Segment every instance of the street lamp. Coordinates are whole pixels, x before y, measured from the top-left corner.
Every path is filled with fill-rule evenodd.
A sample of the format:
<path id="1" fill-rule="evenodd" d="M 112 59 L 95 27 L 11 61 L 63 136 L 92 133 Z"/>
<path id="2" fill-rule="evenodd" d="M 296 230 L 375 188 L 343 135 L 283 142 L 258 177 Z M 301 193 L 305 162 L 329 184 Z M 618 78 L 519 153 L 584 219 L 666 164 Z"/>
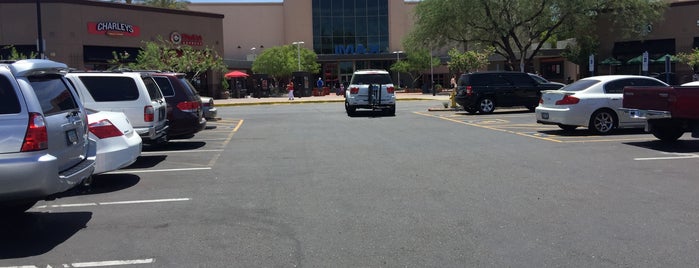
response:
<path id="1" fill-rule="evenodd" d="M 400 71 L 397 71 L 398 88 L 400 89 L 401 88 Z M 395 53 L 397 58 L 396 64 L 397 62 L 398 64 L 399 60 L 400 53 L 402 53 L 405 51 L 394 51 L 391 53 Z"/>
<path id="2" fill-rule="evenodd" d="M 256 57 L 255 50 L 257 48 L 253 47 L 252 46 L 251 51 L 253 54 L 252 60 L 255 61 Z"/>
<path id="3" fill-rule="evenodd" d="M 437 95 L 436 94 L 434 86 L 434 79 L 433 64 L 433 60 L 432 51 L 430 48 L 430 68 L 431 82 L 430 84 L 433 96 Z"/>
<path id="4" fill-rule="evenodd" d="M 298 66 L 298 71 L 301 71 L 300 56 L 300 45 L 305 43 L 302 41 L 295 41 L 297 42 L 293 42 L 292 44 L 297 46 L 297 50 Z"/>

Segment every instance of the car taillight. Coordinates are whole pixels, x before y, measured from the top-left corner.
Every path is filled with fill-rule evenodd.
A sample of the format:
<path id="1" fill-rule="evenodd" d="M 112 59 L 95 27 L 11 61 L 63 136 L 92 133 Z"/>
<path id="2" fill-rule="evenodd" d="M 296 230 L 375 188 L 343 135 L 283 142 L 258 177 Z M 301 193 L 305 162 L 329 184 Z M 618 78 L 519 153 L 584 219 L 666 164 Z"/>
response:
<path id="1" fill-rule="evenodd" d="M 473 92 L 472 86 L 468 85 L 470 86 L 466 86 L 466 94 L 470 96 L 471 94 L 472 96 Z"/>
<path id="2" fill-rule="evenodd" d="M 387 93 L 392 94 L 396 91 L 395 90 L 394 87 L 387 87 Z"/>
<path id="3" fill-rule="evenodd" d="M 48 136 L 46 124 L 44 119 L 42 115 L 37 113 L 30 113 L 28 125 L 26 133 L 21 149 L 22 152 L 34 151 L 43 150 L 48 148 Z"/>
<path id="4" fill-rule="evenodd" d="M 571 95 L 565 95 L 562 99 L 555 102 L 555 105 L 570 105 L 579 103 L 580 99 L 575 97 Z"/>
<path id="5" fill-rule="evenodd" d="M 200 103 L 195 101 L 194 102 L 188 101 L 183 101 L 185 102 L 180 102 L 176 105 L 178 109 L 184 112 L 195 112 L 199 109 L 200 105 Z"/>
<path id="6" fill-rule="evenodd" d="M 149 105 L 144 107 L 144 121 L 147 122 L 153 122 L 154 120 L 154 116 L 155 112 L 153 107 Z"/>
<path id="7" fill-rule="evenodd" d="M 359 88 L 357 87 L 353 87 L 351 88 L 350 89 L 350 94 L 358 94 L 359 90 Z"/>
<path id="8" fill-rule="evenodd" d="M 122 136 L 123 134 L 117 127 L 112 124 L 112 122 L 107 119 L 104 119 L 97 122 L 91 123 L 88 126 L 89 131 L 99 138 L 102 139 L 113 137 Z"/>

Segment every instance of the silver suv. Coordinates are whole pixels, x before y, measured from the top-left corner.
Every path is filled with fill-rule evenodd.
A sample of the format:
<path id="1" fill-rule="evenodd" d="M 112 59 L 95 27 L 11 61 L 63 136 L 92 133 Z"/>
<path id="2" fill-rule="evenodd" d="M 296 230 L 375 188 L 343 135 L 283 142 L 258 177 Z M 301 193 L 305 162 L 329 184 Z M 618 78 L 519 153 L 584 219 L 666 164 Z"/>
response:
<path id="1" fill-rule="evenodd" d="M 22 212 L 32 207 L 38 200 L 51 199 L 54 195 L 68 190 L 89 179 L 94 169 L 96 146 L 96 142 L 88 139 L 87 114 L 74 90 L 64 76 L 67 65 L 47 60 L 20 60 L 22 61 L 0 63 L 0 140 L 0 212 Z"/>
<path id="2" fill-rule="evenodd" d="M 348 115 L 351 116 L 355 115 L 357 108 L 362 108 L 376 110 L 380 110 L 389 115 L 395 115 L 395 110 L 396 100 L 394 86 L 390 76 L 388 72 L 384 70 L 358 70 L 353 73 L 350 83 L 345 92 L 345 108 Z"/>

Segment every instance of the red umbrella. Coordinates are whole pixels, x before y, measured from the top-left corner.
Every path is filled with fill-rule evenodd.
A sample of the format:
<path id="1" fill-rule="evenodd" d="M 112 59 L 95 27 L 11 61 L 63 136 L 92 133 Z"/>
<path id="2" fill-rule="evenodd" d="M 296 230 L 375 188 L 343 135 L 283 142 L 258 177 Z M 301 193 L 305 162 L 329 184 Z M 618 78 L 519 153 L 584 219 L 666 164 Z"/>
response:
<path id="1" fill-rule="evenodd" d="M 234 71 L 236 70 L 229 72 L 225 74 L 225 78 L 239 78 L 248 77 L 249 75 L 240 71 Z"/>

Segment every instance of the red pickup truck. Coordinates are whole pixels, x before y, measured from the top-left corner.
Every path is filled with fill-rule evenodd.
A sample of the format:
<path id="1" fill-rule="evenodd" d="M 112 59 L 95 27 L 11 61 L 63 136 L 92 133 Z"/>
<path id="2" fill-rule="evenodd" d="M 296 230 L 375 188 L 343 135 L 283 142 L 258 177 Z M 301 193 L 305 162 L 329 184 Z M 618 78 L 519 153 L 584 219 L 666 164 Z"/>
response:
<path id="1" fill-rule="evenodd" d="M 640 87 L 630 86 L 624 88 L 623 103 L 623 110 L 631 115 L 631 117 L 646 119 L 646 125 L 645 130 L 649 132 L 662 141 L 675 141 L 686 132 L 691 132 L 693 138 L 699 138 L 699 85 L 691 86 L 661 87 Z"/>

